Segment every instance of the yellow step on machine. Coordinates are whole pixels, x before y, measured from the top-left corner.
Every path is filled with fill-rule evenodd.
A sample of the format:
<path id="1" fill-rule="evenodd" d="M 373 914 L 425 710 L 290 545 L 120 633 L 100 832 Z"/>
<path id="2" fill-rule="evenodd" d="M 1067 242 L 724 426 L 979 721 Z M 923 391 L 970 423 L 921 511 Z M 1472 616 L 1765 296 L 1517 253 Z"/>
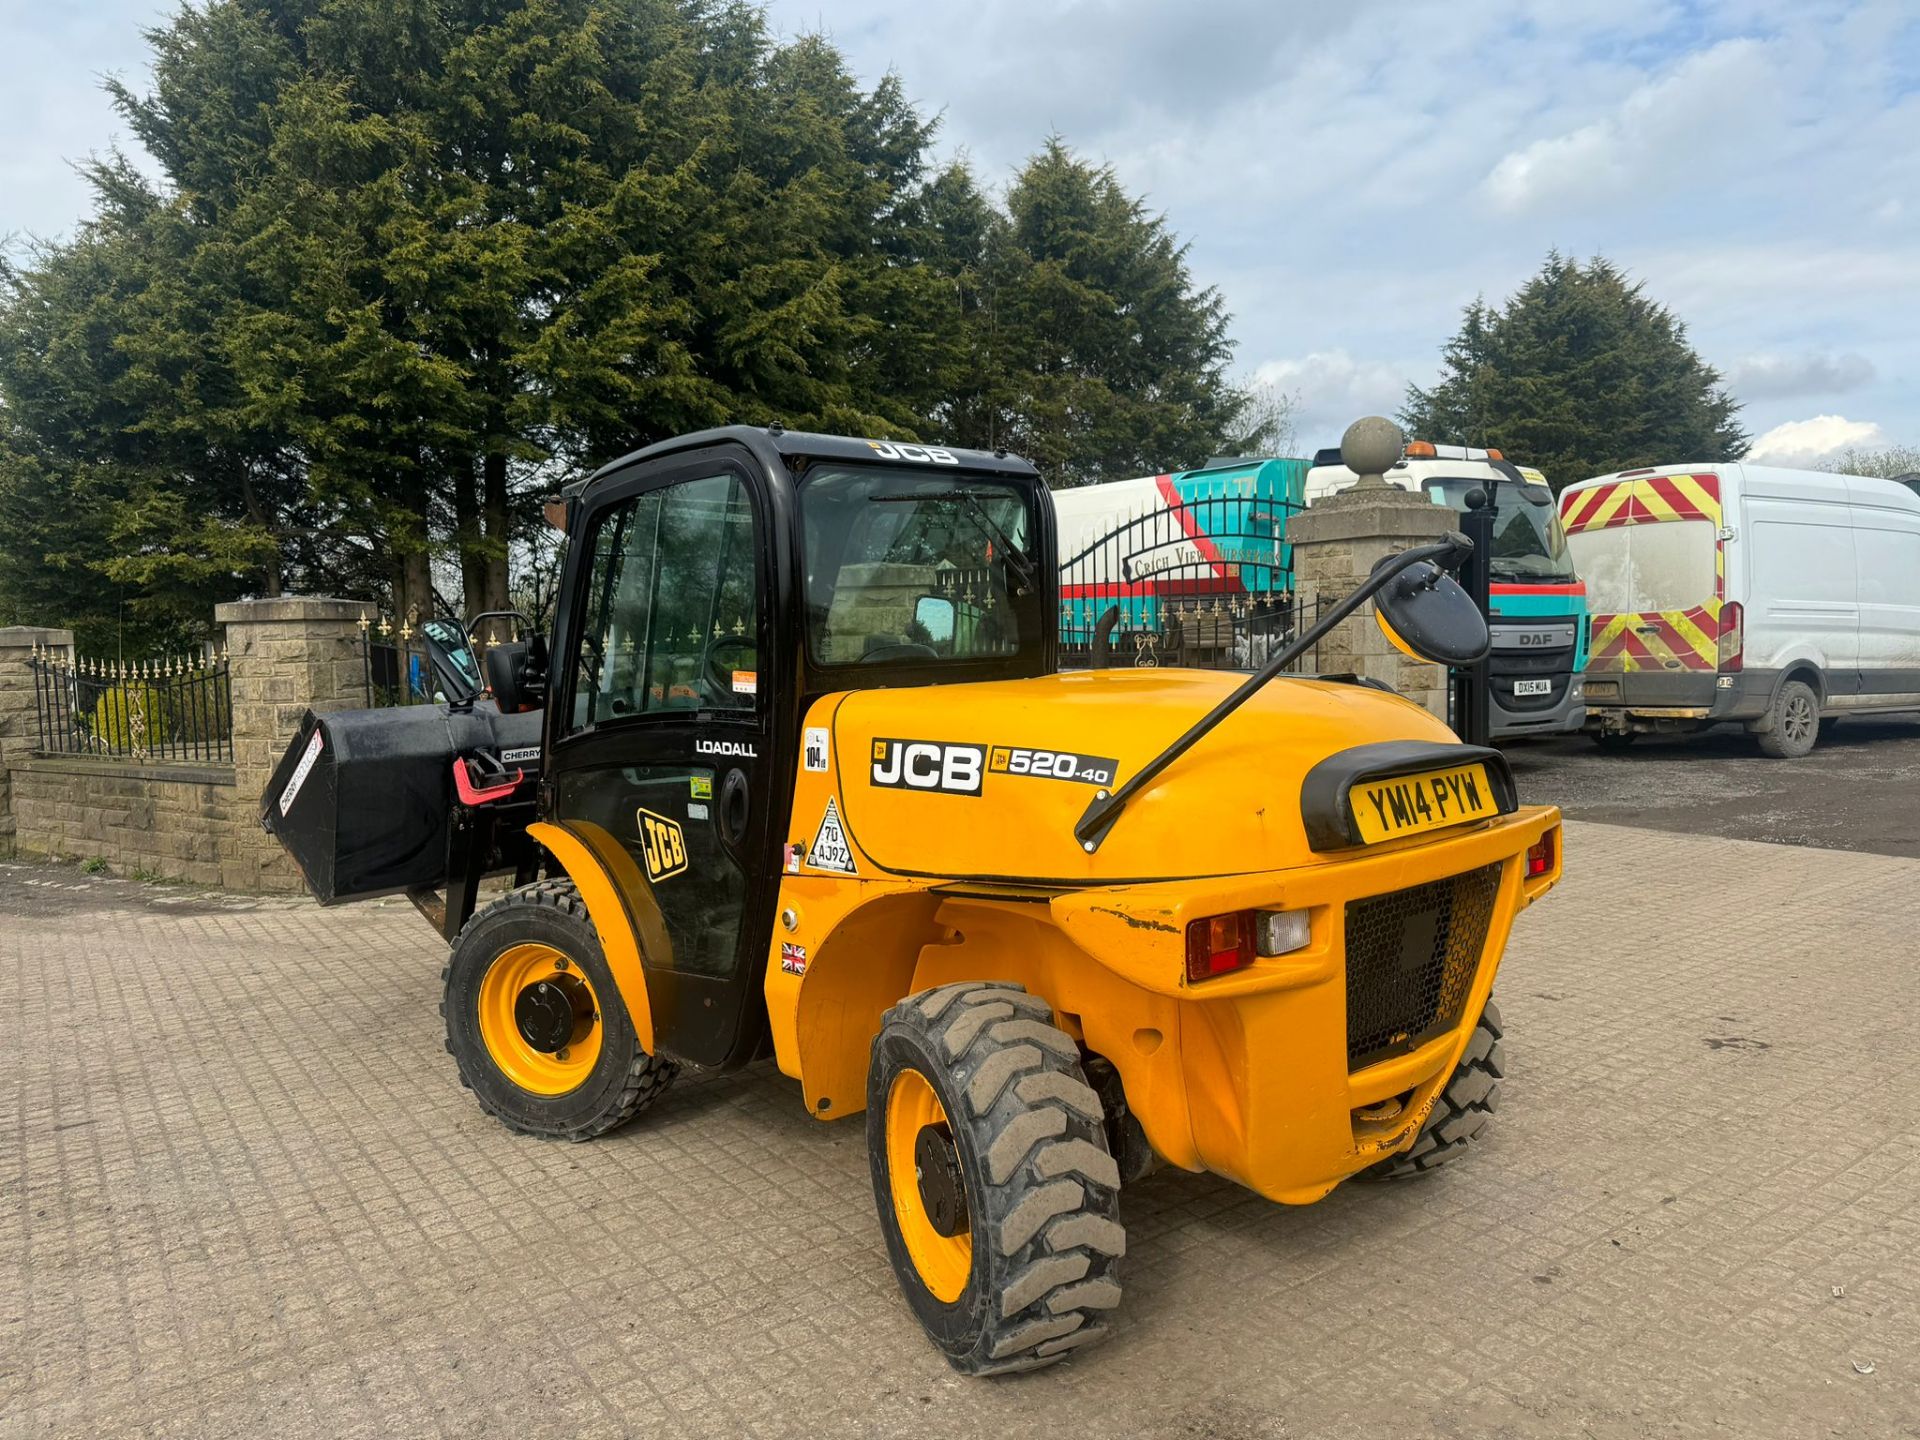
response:
<path id="1" fill-rule="evenodd" d="M 1058 584 L 1052 503 L 1033 466 L 1002 454 L 731 426 L 650 446 L 570 488 L 557 515 L 569 538 L 554 629 L 473 653 L 458 621 L 426 627 L 445 705 L 308 717 L 263 797 L 263 813 L 325 902 L 406 890 L 451 940 L 443 1003 L 448 1049 L 480 1105 L 518 1132 L 584 1141 L 626 1123 L 660 1096 L 683 1064 L 724 1071 L 771 1057 L 823 1121 L 864 1113 L 880 1230 L 904 1296 L 933 1343 L 964 1374 L 1034 1369 L 1098 1339 L 1122 1295 L 1122 1187 L 1160 1165 L 1218 1173 L 1282 1203 L 1314 1202 L 1345 1179 L 1416 1176 L 1467 1149 L 1492 1111 L 1501 1071 L 1500 1023 L 1490 992 L 1514 916 L 1560 878 L 1559 812 L 1520 805 L 1503 755 L 1463 744 L 1423 708 L 1355 677 L 1284 675 L 1295 658 L 1370 598 L 1394 641 L 1423 660 L 1458 666 L 1486 654 L 1486 623 L 1448 572 L 1470 549 L 1459 535 L 1397 555 L 1257 673 L 1057 667 Z M 504 870 L 515 887 L 476 909 L 481 879 Z"/>

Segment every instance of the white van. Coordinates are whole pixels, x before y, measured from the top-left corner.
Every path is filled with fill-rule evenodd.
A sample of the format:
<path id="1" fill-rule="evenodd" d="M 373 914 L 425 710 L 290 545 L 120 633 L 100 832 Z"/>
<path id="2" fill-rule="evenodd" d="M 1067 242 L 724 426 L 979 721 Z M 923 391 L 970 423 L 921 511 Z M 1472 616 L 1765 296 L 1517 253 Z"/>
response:
<path id="1" fill-rule="evenodd" d="M 1823 716 L 1920 709 L 1920 495 L 1891 480 L 1728 463 L 1661 466 L 1604 476 L 1567 487 L 1560 499 L 1561 517 L 1593 611 L 1585 688 L 1589 728 L 1603 745 L 1620 746 L 1645 730 L 1692 730 L 1724 720 L 1745 721 L 1767 755 L 1802 756 L 1814 746 Z"/>

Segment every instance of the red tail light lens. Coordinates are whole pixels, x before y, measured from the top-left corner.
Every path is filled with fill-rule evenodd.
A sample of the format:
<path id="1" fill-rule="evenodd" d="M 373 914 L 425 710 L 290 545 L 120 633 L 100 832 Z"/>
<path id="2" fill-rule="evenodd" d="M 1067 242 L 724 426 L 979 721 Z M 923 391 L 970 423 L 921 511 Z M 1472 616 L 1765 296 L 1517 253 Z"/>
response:
<path id="1" fill-rule="evenodd" d="M 1737 602 L 1726 602 L 1721 608 L 1718 644 L 1718 670 L 1723 673 L 1735 673 L 1741 671 L 1743 663 L 1743 607 Z"/>
<path id="2" fill-rule="evenodd" d="M 1526 851 L 1526 877 L 1530 879 L 1549 873 L 1554 866 L 1554 834 L 1550 832 Z"/>
<path id="3" fill-rule="evenodd" d="M 1186 935 L 1186 969 L 1189 982 L 1199 982 L 1251 965 L 1256 955 L 1255 912 L 1243 911 L 1196 920 L 1188 924 Z"/>

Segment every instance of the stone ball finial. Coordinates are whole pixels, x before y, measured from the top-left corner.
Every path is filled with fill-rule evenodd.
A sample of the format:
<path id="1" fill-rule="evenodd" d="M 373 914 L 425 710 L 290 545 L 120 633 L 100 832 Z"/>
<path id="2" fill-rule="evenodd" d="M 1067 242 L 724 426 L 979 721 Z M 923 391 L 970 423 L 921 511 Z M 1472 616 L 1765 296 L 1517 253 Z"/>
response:
<path id="1" fill-rule="evenodd" d="M 1341 445 L 1342 462 L 1358 476 L 1357 486 L 1385 486 L 1384 472 L 1400 459 L 1405 447 L 1405 438 L 1399 427 L 1385 417 L 1369 416 L 1355 421 L 1344 433 Z"/>

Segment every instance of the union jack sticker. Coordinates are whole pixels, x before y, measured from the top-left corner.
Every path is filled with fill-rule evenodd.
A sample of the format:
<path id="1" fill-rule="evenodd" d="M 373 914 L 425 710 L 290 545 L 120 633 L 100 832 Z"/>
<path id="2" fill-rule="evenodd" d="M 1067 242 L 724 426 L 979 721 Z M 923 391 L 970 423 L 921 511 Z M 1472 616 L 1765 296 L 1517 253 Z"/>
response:
<path id="1" fill-rule="evenodd" d="M 799 976 L 806 974 L 808 962 L 807 952 L 803 946 L 792 942 L 781 942 L 781 969 L 783 973 Z"/>

